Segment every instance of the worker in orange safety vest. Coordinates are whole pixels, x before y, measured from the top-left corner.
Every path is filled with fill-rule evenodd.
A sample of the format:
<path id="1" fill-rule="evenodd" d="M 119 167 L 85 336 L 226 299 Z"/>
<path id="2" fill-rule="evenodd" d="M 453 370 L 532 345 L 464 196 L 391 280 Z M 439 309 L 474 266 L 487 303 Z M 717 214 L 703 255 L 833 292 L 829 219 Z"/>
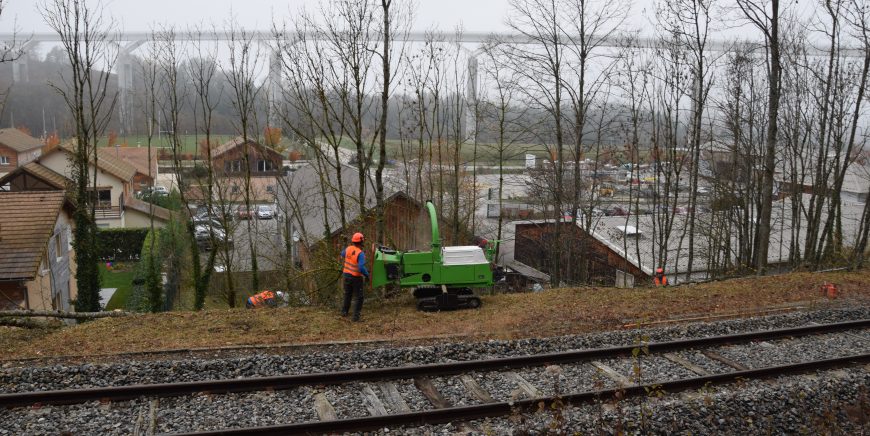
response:
<path id="1" fill-rule="evenodd" d="M 660 267 L 656 269 L 656 272 L 654 276 L 654 282 L 656 286 L 667 286 L 668 284 L 667 277 L 665 276 L 663 268 Z"/>
<path id="2" fill-rule="evenodd" d="M 264 290 L 264 291 L 252 296 L 247 299 L 246 304 L 246 308 L 250 309 L 252 308 L 256 309 L 268 306 L 269 307 L 273 307 L 277 306 L 274 293 L 269 290 Z"/>
<path id="3" fill-rule="evenodd" d="M 352 236 L 351 245 L 342 251 L 340 260 L 343 264 L 342 274 L 344 281 L 344 298 L 341 315 L 345 317 L 348 316 L 352 295 L 354 298 L 354 304 L 353 321 L 360 321 L 360 314 L 364 300 L 363 289 L 364 279 L 369 278 L 369 273 L 366 268 L 365 263 L 365 254 L 362 248 L 365 236 L 361 233 L 357 232 Z"/>

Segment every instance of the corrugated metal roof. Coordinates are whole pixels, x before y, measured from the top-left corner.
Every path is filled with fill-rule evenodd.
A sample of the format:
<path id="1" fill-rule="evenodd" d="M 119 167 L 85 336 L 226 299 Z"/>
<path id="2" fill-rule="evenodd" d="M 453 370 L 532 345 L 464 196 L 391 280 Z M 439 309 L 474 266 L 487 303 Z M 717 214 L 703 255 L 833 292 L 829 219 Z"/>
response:
<path id="1" fill-rule="evenodd" d="M 4 210 L 0 217 L 0 280 L 31 279 L 36 276 L 37 272 L 65 199 L 65 191 L 24 191 L 22 192 L 0 192 L 0 202 Z"/>
<path id="2" fill-rule="evenodd" d="M 684 273 L 688 270 L 689 235 L 687 231 L 689 214 L 676 214 L 671 225 L 670 237 L 665 241 L 660 237 L 653 240 L 652 235 L 661 235 L 663 219 L 660 215 L 647 214 L 628 216 L 599 217 L 593 224 L 590 234 L 630 262 L 651 276 L 655 267 L 664 266 L 667 274 Z M 693 246 L 694 255 L 692 271 L 706 271 L 711 257 L 715 254 L 732 256 L 740 243 L 738 233 L 734 227 L 723 233 L 714 233 L 714 229 L 723 228 L 720 224 L 713 221 L 718 218 L 712 213 L 697 213 Z M 806 218 L 798 225 L 792 222 L 791 211 L 792 202 L 789 198 L 775 202 L 772 213 L 771 224 L 772 229 L 767 263 L 774 264 L 789 261 L 791 254 L 791 243 L 793 235 L 797 240 L 801 248 L 806 237 Z M 842 203 L 844 241 L 847 245 L 856 240 L 863 205 Z M 634 226 L 641 233 L 627 235 L 620 227 Z M 731 244 L 731 253 L 723 254 L 725 241 Z M 667 260 L 663 266 L 659 256 L 660 251 L 665 251 Z M 808 203 L 809 195 L 803 195 L 804 211 Z M 822 220 L 827 218 L 823 211 Z"/>
<path id="3" fill-rule="evenodd" d="M 343 191 L 338 189 L 338 171 L 331 165 L 325 165 L 319 172 L 314 164 L 309 164 L 288 175 L 286 179 L 286 186 L 289 186 L 289 192 L 278 196 L 281 209 L 289 212 L 299 228 L 298 232 L 303 233 L 307 243 L 312 244 L 323 238 L 328 224 L 330 233 L 341 228 L 340 201 L 343 197 L 345 205 L 345 216 L 348 222 L 352 221 L 360 215 L 361 203 L 358 198 L 359 194 L 359 169 L 348 165 L 341 165 L 341 174 Z M 366 196 L 364 203 L 366 209 L 374 208 L 376 204 L 374 184 L 370 177 L 366 177 Z M 384 193 L 388 196 L 396 191 L 387 186 Z M 327 199 L 324 206 L 324 195 Z"/>

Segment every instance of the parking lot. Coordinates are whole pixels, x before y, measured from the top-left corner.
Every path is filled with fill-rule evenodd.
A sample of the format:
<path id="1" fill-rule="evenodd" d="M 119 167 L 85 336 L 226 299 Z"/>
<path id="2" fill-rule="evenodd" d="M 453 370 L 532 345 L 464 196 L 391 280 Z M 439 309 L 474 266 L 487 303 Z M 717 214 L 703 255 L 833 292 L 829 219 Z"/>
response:
<path id="1" fill-rule="evenodd" d="M 238 213 L 233 213 L 233 218 L 226 223 L 231 242 L 228 257 L 224 249 L 218 248 L 216 262 L 216 271 L 223 271 L 229 264 L 233 271 L 248 271 L 252 270 L 251 241 L 257 256 L 258 270 L 276 270 L 281 268 L 285 243 L 283 239 L 284 217 L 274 212 L 274 206 L 268 206 L 273 212 L 272 218 L 257 218 L 255 213 L 251 218 L 240 218 Z M 197 221 L 202 224 L 197 226 L 198 231 L 204 231 L 200 246 L 204 254 L 210 249 L 207 224 Z M 216 223 L 216 240 L 223 240 L 220 223 Z M 246 215 L 243 211 L 242 216 Z"/>

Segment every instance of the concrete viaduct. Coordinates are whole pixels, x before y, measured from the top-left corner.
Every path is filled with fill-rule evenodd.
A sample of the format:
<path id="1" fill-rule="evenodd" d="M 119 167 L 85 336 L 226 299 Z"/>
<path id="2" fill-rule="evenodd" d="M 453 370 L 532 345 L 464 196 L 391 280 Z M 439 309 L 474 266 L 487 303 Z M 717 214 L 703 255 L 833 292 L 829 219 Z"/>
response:
<path id="1" fill-rule="evenodd" d="M 118 46 L 118 56 L 115 67 L 119 92 L 119 117 L 123 134 L 132 130 L 132 108 L 131 95 L 135 86 L 134 79 L 135 51 L 153 39 L 154 34 L 150 32 L 123 32 L 114 35 L 110 42 Z M 524 35 L 500 33 L 467 32 L 457 35 L 442 33 L 434 34 L 435 39 L 458 43 L 468 55 L 466 94 L 469 101 L 477 101 L 477 92 L 478 58 L 482 52 L 482 45 L 495 41 L 513 44 L 530 45 L 538 45 L 537 41 Z M 276 36 L 273 32 L 246 32 L 248 37 L 261 44 L 269 46 L 270 52 L 269 68 L 267 80 L 270 99 L 278 95 L 281 79 L 279 51 L 275 48 Z M 23 46 L 24 56 L 13 62 L 13 82 L 29 81 L 28 51 L 34 50 L 39 44 L 55 44 L 61 42 L 57 33 L 38 33 L 28 36 Z M 200 41 L 231 41 L 231 35 L 228 31 L 192 32 L 180 32 L 176 34 L 176 40 L 181 42 Z M 397 36 L 396 40 L 406 42 L 428 42 L 434 35 L 430 32 L 409 32 Z M 614 35 L 601 42 L 600 47 L 620 47 L 625 41 L 624 35 Z M 721 52 L 730 49 L 733 43 L 722 41 L 709 41 L 708 45 L 710 52 Z M 639 38 L 637 42 L 640 47 L 652 47 L 657 41 L 653 38 Z M 0 41 L 11 41 L 15 37 L 22 38 L 21 34 L 0 33 Z M 863 56 L 863 50 L 847 49 L 843 52 L 850 57 Z M 824 54 L 823 50 L 812 48 L 811 54 Z M 474 50 L 466 48 L 463 44 L 478 45 Z M 379 35 L 372 34 L 372 40 L 377 40 Z M 758 48 L 764 47 L 758 43 Z"/>

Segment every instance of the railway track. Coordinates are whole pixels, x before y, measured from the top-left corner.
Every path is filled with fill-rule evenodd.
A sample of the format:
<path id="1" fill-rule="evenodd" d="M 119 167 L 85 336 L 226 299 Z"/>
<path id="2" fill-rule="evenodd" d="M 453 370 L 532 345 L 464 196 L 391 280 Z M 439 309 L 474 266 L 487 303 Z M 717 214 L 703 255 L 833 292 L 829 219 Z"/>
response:
<path id="1" fill-rule="evenodd" d="M 283 391 L 310 389 L 313 393 L 310 408 L 316 411 L 316 419 L 268 426 L 224 429 L 190 434 L 270 434 L 323 433 L 354 430 L 369 430 L 395 426 L 465 421 L 500 416 L 550 405 L 554 402 L 574 404 L 611 398 L 618 394 L 623 397 L 647 394 L 652 388 L 670 393 L 738 380 L 768 377 L 870 363 L 870 319 L 863 320 L 654 343 L 644 343 L 615 347 L 480 360 L 347 371 L 195 382 L 154 384 L 0 394 L 0 406 L 8 408 L 74 404 L 88 402 L 115 403 L 138 399 Z M 736 346 L 772 346 L 771 341 L 788 342 L 816 338 L 823 343 L 830 335 L 845 335 L 860 344 L 858 351 L 839 356 L 833 349 L 826 358 L 806 360 L 798 357 L 787 363 L 755 366 L 729 358 L 723 350 Z M 520 369 L 545 368 L 556 373 L 578 366 L 585 365 L 610 382 L 604 389 L 576 389 L 557 395 L 523 377 Z M 688 375 L 645 383 L 612 361 L 663 358 Z M 340 419 L 336 409 L 343 406 L 330 401 L 328 390 L 350 386 L 360 391 L 354 396 L 364 404 L 369 415 Z M 517 388 L 509 400 L 486 390 L 485 382 L 496 378 L 503 379 Z M 455 395 L 443 392 L 441 379 L 450 377 L 457 380 L 469 400 L 456 402 Z M 413 385 L 415 395 L 424 397 L 430 407 L 410 407 L 407 400 L 409 384 Z M 683 355 L 690 350 L 701 353 L 708 363 L 688 359 Z M 710 371 L 709 366 L 717 366 L 726 370 Z"/>

